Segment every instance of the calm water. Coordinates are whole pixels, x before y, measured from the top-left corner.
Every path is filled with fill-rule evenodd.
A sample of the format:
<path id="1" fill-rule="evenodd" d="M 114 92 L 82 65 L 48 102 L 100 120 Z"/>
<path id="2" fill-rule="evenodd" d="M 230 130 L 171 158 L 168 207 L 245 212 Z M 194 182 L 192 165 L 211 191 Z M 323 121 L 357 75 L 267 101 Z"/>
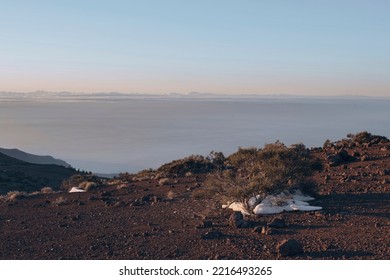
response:
<path id="1" fill-rule="evenodd" d="M 287 144 L 302 142 L 308 147 L 321 146 L 326 139 L 339 140 L 348 134 L 366 130 L 373 133 L 390 137 L 390 99 L 375 100 L 365 99 L 300 99 L 218 100 L 147 100 L 48 102 L 43 101 L 27 102 L 0 102 L 0 147 L 9 148 L 15 147 L 36 154 L 48 154 L 65 160 L 77 168 L 105 173 L 127 171 L 132 172 L 149 167 L 154 168 L 166 162 L 192 154 L 208 155 L 211 150 L 221 151 L 227 154 L 234 152 L 240 146 L 259 146 L 279 140 Z"/>

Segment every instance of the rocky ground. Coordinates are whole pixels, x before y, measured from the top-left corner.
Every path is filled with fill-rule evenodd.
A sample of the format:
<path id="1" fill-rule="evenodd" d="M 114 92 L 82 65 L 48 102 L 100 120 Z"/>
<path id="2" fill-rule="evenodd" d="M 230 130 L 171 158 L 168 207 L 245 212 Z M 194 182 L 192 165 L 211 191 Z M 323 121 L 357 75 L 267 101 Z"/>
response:
<path id="1" fill-rule="evenodd" d="M 308 212 L 285 212 L 280 214 L 244 217 L 222 208 L 220 202 L 215 199 L 195 197 L 194 193 L 203 188 L 204 175 L 189 175 L 178 178 L 169 178 L 163 181 L 146 177 L 129 180 L 110 180 L 84 193 L 41 193 L 9 199 L 4 198 L 0 203 L 0 259 L 7 259 L 390 259 L 390 143 L 381 141 L 372 141 L 364 143 L 336 143 L 321 149 L 313 149 L 312 153 L 323 161 L 325 168 L 313 176 L 318 185 L 318 192 L 312 204 L 323 207 L 322 211 Z M 240 227 L 241 219 L 245 220 L 246 227 Z"/>

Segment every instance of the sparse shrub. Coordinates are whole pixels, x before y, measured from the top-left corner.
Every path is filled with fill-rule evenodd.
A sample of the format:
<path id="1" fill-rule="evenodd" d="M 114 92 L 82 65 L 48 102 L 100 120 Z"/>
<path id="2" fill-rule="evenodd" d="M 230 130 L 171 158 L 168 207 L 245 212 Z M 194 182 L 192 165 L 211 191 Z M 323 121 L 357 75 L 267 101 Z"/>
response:
<path id="1" fill-rule="evenodd" d="M 162 174 L 166 177 L 184 177 L 187 172 L 191 172 L 194 174 L 207 173 L 215 169 L 215 167 L 209 159 L 204 157 L 200 155 L 193 155 L 183 159 L 177 160 L 167 163 L 163 165 L 157 169 L 158 174 Z"/>
<path id="2" fill-rule="evenodd" d="M 176 194 L 171 190 L 169 191 L 168 192 L 166 196 L 167 196 L 167 199 L 171 200 L 175 198 L 176 196 Z"/>
<path id="3" fill-rule="evenodd" d="M 170 183 L 170 179 L 168 178 L 163 178 L 159 180 L 158 183 L 160 186 L 165 185 L 171 184 Z"/>
<path id="4" fill-rule="evenodd" d="M 50 187 L 45 187 L 41 188 L 40 192 L 46 194 L 53 193 L 54 192 L 52 188 Z"/>
<path id="5" fill-rule="evenodd" d="M 27 196 L 28 195 L 24 192 L 16 191 L 11 191 L 7 193 L 7 195 L 6 200 L 11 202 L 16 200 Z"/>
<path id="6" fill-rule="evenodd" d="M 314 171 L 321 168 L 321 164 L 318 159 L 313 158 L 308 149 L 302 144 L 298 144 L 287 147 L 282 143 L 276 142 L 277 143 L 265 145 L 263 149 L 251 148 L 241 148 L 235 153 L 228 157 L 227 161 L 230 166 L 228 169 L 212 173 L 207 178 L 205 183 L 211 193 L 222 196 L 226 200 L 232 202 L 237 201 L 241 202 L 246 206 L 248 210 L 252 210 L 266 195 L 273 194 L 277 194 L 283 191 L 299 188 L 303 185 L 310 186 L 307 177 L 311 175 Z M 248 202 L 251 197 L 258 197 L 257 202 L 250 207 Z"/>
<path id="7" fill-rule="evenodd" d="M 325 150 L 330 148 L 334 145 L 333 144 L 328 138 L 324 143 L 323 145 L 323 149 Z"/>
<path id="8" fill-rule="evenodd" d="M 62 182 L 61 189 L 65 191 L 69 191 L 70 190 L 74 187 L 85 189 L 85 187 L 93 188 L 96 187 L 101 184 L 101 180 L 97 177 L 93 175 L 86 175 L 76 174 L 67 179 Z M 89 183 L 95 183 L 93 184 L 87 184 Z"/>
<path id="9" fill-rule="evenodd" d="M 152 169 L 147 169 L 143 170 L 134 175 L 132 178 L 133 181 L 144 181 L 151 180 L 155 178 L 155 171 Z"/>
<path id="10" fill-rule="evenodd" d="M 120 190 L 124 189 L 129 188 L 129 184 L 125 183 L 124 183 L 117 185 L 116 189 Z"/>
<path id="11" fill-rule="evenodd" d="M 82 189 L 86 191 L 90 191 L 96 189 L 98 186 L 99 185 L 95 182 L 83 181 L 85 182 L 81 182 L 78 186 L 78 188 Z"/>
<path id="12" fill-rule="evenodd" d="M 353 142 L 360 144 L 368 143 L 373 142 L 377 143 L 382 142 L 389 142 L 389 139 L 383 136 L 374 135 L 366 131 L 365 131 L 354 134 L 356 135 L 351 134 L 347 135 L 352 139 Z"/>
<path id="13" fill-rule="evenodd" d="M 61 196 L 57 198 L 56 198 L 54 202 L 52 203 L 55 205 L 59 206 L 64 205 L 68 203 L 68 200 L 65 198 Z"/>
<path id="14" fill-rule="evenodd" d="M 210 160 L 212 164 L 213 164 L 215 169 L 221 170 L 225 168 L 225 161 L 226 159 L 223 153 L 221 152 L 211 151 L 208 157 L 208 160 Z"/>
<path id="15" fill-rule="evenodd" d="M 215 192 L 213 188 L 207 187 L 205 188 L 201 188 L 197 189 L 192 192 L 192 197 L 194 197 L 196 199 L 207 199 L 212 198 L 215 194 Z"/>
<path id="16" fill-rule="evenodd" d="M 118 176 L 115 177 L 115 179 L 119 179 L 120 181 L 129 183 L 133 182 L 133 178 L 134 174 L 130 174 L 127 172 L 123 172 L 125 173 L 119 173 Z"/>

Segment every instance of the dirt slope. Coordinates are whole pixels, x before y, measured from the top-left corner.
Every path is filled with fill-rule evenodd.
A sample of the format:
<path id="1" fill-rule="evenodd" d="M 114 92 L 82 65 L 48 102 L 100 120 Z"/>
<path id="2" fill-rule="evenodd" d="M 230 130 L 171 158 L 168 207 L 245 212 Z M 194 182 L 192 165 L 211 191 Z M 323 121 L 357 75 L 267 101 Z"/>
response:
<path id="1" fill-rule="evenodd" d="M 334 148 L 313 150 L 314 155 L 322 159 L 326 168 L 313 176 L 319 186 L 318 193 L 313 205 L 323 206 L 323 211 L 311 212 L 287 212 L 275 215 L 248 217 L 248 228 L 236 228 L 229 223 L 230 210 L 222 210 L 219 202 L 213 199 L 194 199 L 193 192 L 203 187 L 203 175 L 175 179 L 162 186 L 157 180 L 142 180 L 128 183 L 114 180 L 108 181 L 96 190 L 85 193 L 64 193 L 40 194 L 10 201 L 0 202 L 0 259 L 282 259 L 390 259 L 390 152 L 389 143 L 377 143 L 372 145 L 356 147 L 345 147 L 344 150 L 355 158 L 334 163 L 332 157 L 341 150 Z M 280 253 L 279 243 L 293 238 L 302 245 L 303 252 L 288 257 Z M 260 231 L 276 218 L 282 218 L 286 225 L 278 228 L 272 228 L 265 234 Z"/>

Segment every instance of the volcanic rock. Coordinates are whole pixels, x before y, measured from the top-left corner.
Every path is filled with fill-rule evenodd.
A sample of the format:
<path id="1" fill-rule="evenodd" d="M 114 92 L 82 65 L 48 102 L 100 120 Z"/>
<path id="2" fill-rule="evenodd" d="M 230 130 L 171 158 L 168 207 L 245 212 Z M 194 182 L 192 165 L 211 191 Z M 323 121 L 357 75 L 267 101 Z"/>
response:
<path id="1" fill-rule="evenodd" d="M 286 223 L 285 223 L 284 219 L 280 218 L 274 218 L 269 224 L 268 222 L 268 227 L 275 228 L 284 228 L 286 227 Z"/>
<path id="2" fill-rule="evenodd" d="M 297 240 L 293 239 L 288 239 L 290 240 L 284 240 L 277 245 L 277 248 L 279 255 L 284 257 L 287 256 L 291 256 L 298 255 L 303 253 L 303 248 L 301 244 Z"/>
<path id="3" fill-rule="evenodd" d="M 247 222 L 245 221 L 242 213 L 238 211 L 234 211 L 231 215 L 229 219 L 229 223 L 234 227 L 238 228 L 242 228 L 247 227 Z"/>

